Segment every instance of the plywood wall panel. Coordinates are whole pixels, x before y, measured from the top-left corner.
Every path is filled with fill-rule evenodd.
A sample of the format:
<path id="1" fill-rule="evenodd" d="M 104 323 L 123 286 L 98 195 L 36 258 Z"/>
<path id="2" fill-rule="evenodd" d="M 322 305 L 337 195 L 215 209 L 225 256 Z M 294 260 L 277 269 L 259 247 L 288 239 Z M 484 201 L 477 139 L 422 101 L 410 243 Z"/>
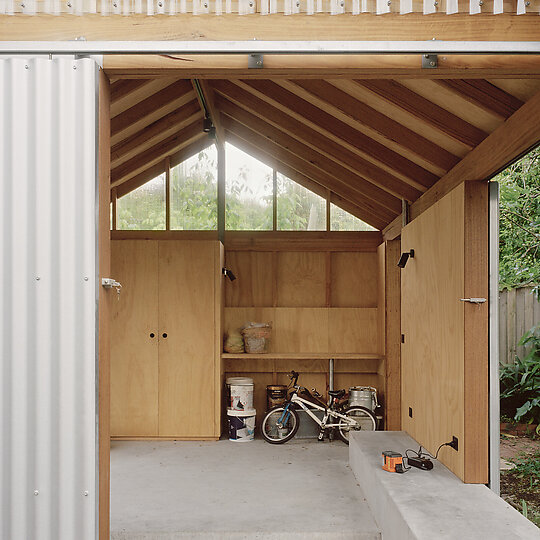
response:
<path id="1" fill-rule="evenodd" d="M 329 335 L 329 350 L 333 352 L 339 352 L 346 353 L 353 352 L 374 353 L 378 353 L 379 335 L 377 308 L 331 308 L 329 311 L 329 325 L 328 329 Z"/>
<path id="2" fill-rule="evenodd" d="M 326 257 L 324 253 L 318 252 L 280 252 L 277 258 L 277 305 L 281 307 L 326 307 L 326 276 L 325 265 Z"/>
<path id="3" fill-rule="evenodd" d="M 337 252 L 331 254 L 331 296 L 332 306 L 341 307 L 377 307 L 378 267 L 378 260 L 377 253 L 347 252 Z"/>
<path id="4" fill-rule="evenodd" d="M 243 251 L 228 251 L 226 255 L 226 267 L 231 269 L 237 278 L 235 281 L 226 280 L 225 286 L 226 294 L 226 305 L 233 307 L 273 306 L 272 290 L 273 286 L 273 269 L 272 260 L 273 254 L 269 252 Z"/>
<path id="5" fill-rule="evenodd" d="M 464 186 L 460 185 L 403 229 L 401 241 L 403 251 L 415 250 L 415 255 L 401 272 L 402 296 L 402 331 L 405 335 L 405 342 L 402 346 L 402 428 L 431 452 L 435 452 L 440 444 L 451 440 L 454 435 L 463 441 L 464 426 L 464 306 L 461 300 L 464 290 Z M 457 452 L 446 446 L 440 453 L 440 460 L 458 476 L 464 480 L 464 451 Z M 409 418 L 408 407 L 412 408 L 413 417 Z"/>
<path id="6" fill-rule="evenodd" d="M 275 308 L 275 326 L 274 341 L 275 351 L 292 352 L 327 352 L 329 350 L 329 340 L 328 336 L 329 320 L 328 308 Z"/>
<path id="7" fill-rule="evenodd" d="M 120 297 L 111 302 L 111 333 L 113 337 L 111 341 L 111 436 L 158 436 L 158 289 L 158 246 L 155 241 L 133 241 L 111 241 L 111 275 L 124 286 Z M 149 337 L 152 332 L 155 338 Z"/>

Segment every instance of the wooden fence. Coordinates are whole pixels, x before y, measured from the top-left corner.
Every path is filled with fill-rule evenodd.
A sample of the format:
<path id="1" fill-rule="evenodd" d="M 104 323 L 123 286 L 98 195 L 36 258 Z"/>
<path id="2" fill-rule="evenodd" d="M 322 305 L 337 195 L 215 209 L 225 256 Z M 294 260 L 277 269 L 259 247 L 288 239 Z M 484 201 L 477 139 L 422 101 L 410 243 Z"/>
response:
<path id="1" fill-rule="evenodd" d="M 518 343 L 525 332 L 529 330 L 535 325 L 540 323 L 540 303 L 532 292 L 532 287 L 523 287 L 521 288 L 502 291 L 499 296 L 499 335 L 500 357 L 501 363 L 505 364 L 514 363 L 516 355 L 523 357 L 525 353 L 524 347 L 518 346 Z"/>

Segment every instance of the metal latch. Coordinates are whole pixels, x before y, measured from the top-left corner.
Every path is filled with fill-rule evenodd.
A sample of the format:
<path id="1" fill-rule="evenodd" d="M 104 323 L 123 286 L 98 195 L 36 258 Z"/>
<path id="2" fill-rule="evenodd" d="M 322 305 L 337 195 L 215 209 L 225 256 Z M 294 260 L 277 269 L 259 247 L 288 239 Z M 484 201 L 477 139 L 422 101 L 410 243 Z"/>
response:
<path id="1" fill-rule="evenodd" d="M 116 289 L 117 295 L 119 300 L 119 298 L 122 287 L 121 283 L 120 283 L 115 280 L 111 278 L 102 278 L 102 286 L 107 289 L 112 289 L 112 288 Z"/>
<path id="2" fill-rule="evenodd" d="M 461 301 L 476 304 L 481 304 L 486 302 L 486 298 L 462 298 Z"/>

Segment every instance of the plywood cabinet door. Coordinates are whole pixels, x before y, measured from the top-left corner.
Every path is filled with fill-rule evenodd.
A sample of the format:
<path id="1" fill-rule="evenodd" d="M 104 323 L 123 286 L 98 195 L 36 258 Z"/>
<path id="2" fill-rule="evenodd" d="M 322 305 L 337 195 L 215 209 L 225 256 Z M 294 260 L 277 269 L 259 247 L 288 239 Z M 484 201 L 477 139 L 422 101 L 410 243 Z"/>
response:
<path id="1" fill-rule="evenodd" d="M 158 246 L 156 241 L 124 240 L 112 242 L 111 275 L 123 285 L 119 300 L 112 299 L 111 340 L 111 436 L 149 437 L 158 436 Z"/>
<path id="2" fill-rule="evenodd" d="M 215 342 L 214 338 L 215 316 L 215 276 L 217 261 L 215 261 L 215 243 L 200 241 L 159 241 L 159 437 L 213 437 L 215 417 Z"/>

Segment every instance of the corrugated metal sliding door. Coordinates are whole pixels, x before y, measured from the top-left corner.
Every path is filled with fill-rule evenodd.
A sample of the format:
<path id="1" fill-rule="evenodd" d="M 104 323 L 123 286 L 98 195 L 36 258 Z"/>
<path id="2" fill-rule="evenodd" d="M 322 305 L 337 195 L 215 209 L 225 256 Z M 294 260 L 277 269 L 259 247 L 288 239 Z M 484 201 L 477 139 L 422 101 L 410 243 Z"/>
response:
<path id="1" fill-rule="evenodd" d="M 0 59 L 0 344 L 0 532 L 2 540 L 83 540 L 96 538 L 97 496 L 96 451 L 96 338 L 97 334 L 96 175 L 96 112 L 97 66 L 93 59 L 26 59 L 18 58 Z"/>

